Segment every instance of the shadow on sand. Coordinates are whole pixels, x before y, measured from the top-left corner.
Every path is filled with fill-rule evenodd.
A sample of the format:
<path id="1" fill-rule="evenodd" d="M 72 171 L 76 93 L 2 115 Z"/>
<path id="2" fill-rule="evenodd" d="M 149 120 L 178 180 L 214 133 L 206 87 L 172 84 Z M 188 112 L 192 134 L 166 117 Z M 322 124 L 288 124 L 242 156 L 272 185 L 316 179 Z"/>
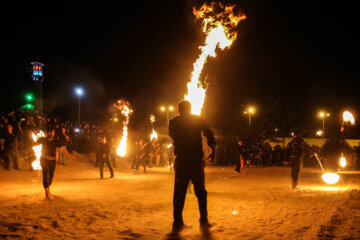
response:
<path id="1" fill-rule="evenodd" d="M 171 233 L 167 233 L 165 237 L 165 240 L 183 240 L 188 239 L 189 236 L 181 236 L 180 232 L 169 232 Z M 198 239 L 205 240 L 216 240 L 213 237 L 209 228 L 200 228 L 201 232 L 201 235 Z M 195 236 L 194 236 L 194 239 L 196 239 Z"/>

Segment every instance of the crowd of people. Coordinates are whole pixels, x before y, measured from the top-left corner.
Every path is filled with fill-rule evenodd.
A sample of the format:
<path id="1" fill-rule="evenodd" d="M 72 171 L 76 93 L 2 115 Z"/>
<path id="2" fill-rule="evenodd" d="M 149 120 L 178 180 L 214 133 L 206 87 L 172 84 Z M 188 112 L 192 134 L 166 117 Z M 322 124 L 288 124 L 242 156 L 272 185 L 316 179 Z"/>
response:
<path id="1" fill-rule="evenodd" d="M 28 110 L 13 111 L 8 114 L 2 114 L 0 121 L 0 131 L 1 147 L 0 156 L 2 164 L 5 169 L 9 170 L 11 161 L 14 169 L 19 169 L 19 161 L 23 162 L 27 169 L 32 170 L 32 163 L 35 157 L 32 147 L 33 145 L 32 133 L 42 130 L 46 133 L 46 129 L 51 128 L 55 129 L 55 137 L 68 152 L 75 151 L 81 153 L 85 153 L 94 152 L 96 157 L 94 165 L 102 170 L 105 160 L 100 165 L 102 156 L 101 151 L 104 152 L 104 148 L 100 149 L 104 140 L 109 147 L 107 151 L 109 161 L 108 165 L 110 169 L 116 167 L 119 157 L 116 152 L 122 132 L 108 125 L 91 124 L 84 121 L 79 125 L 68 120 L 64 120 L 58 117 L 48 116 Z M 255 167 L 286 166 L 290 165 L 290 161 L 286 158 L 286 149 L 283 148 L 281 142 L 273 148 L 263 135 L 260 134 L 252 137 L 236 138 L 218 137 L 217 152 L 215 164 L 222 165 L 236 165 L 244 168 Z M 174 158 L 173 147 L 169 139 L 150 140 L 148 136 L 129 139 L 129 153 L 127 157 L 131 163 L 131 166 L 138 174 L 140 166 L 146 174 L 146 168 L 157 166 L 167 167 L 171 171 L 173 168 Z M 342 151 L 351 166 L 356 169 L 359 169 L 360 147 L 350 147 L 345 141 L 342 145 Z M 336 148 L 333 138 L 330 138 L 326 145 L 320 148 L 314 145 L 311 146 L 313 152 L 317 152 L 323 161 L 330 158 L 329 156 L 331 151 Z M 312 156 L 305 156 L 304 161 L 305 166 L 319 167 L 319 165 L 316 159 Z M 62 151 L 58 152 L 57 164 L 65 165 L 68 158 Z"/>
<path id="2" fill-rule="evenodd" d="M 55 130 L 55 139 L 60 143 L 61 148 L 65 149 L 70 153 L 74 151 L 81 153 L 95 153 L 96 159 L 94 163 L 95 167 L 103 168 L 103 163 L 107 164 L 110 168 L 115 167 L 119 158 L 116 153 L 121 133 L 122 132 L 108 125 L 91 124 L 86 122 L 78 124 L 56 117 L 48 116 L 41 114 L 37 111 L 24 110 L 22 111 L 13 111 L 8 114 L 1 114 L 0 125 L 0 129 L 1 149 L 0 153 L 1 163 L 5 169 L 10 170 L 10 164 L 15 169 L 19 169 L 19 162 L 29 170 L 33 170 L 32 163 L 36 157 L 33 149 L 34 143 L 32 135 L 41 131 L 46 133 L 49 128 Z M 132 168 L 137 169 L 142 164 L 146 173 L 146 167 L 161 166 L 165 166 L 172 170 L 173 163 L 174 159 L 172 146 L 168 140 L 155 141 L 156 139 L 151 140 L 147 137 L 141 138 L 140 137 L 129 143 L 131 151 L 130 150 L 128 159 L 132 159 Z M 58 151 L 57 165 L 65 165 L 68 158 L 62 151 Z M 104 153 L 106 157 L 103 162 L 101 160 Z"/>

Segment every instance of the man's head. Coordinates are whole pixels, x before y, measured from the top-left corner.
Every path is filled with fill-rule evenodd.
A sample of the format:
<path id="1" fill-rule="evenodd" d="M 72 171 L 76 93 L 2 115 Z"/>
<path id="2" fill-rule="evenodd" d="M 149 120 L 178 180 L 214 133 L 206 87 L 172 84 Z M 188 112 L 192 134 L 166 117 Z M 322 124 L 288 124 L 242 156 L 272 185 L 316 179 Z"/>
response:
<path id="1" fill-rule="evenodd" d="M 53 128 L 49 128 L 48 127 L 47 132 L 49 138 L 54 138 L 55 134 L 55 130 Z"/>
<path id="2" fill-rule="evenodd" d="M 11 133 L 12 133 L 13 127 L 11 124 L 8 124 L 7 127 L 8 132 Z"/>
<path id="3" fill-rule="evenodd" d="M 186 100 L 182 100 L 178 105 L 178 111 L 180 115 L 190 115 L 191 113 L 191 104 L 190 102 Z"/>

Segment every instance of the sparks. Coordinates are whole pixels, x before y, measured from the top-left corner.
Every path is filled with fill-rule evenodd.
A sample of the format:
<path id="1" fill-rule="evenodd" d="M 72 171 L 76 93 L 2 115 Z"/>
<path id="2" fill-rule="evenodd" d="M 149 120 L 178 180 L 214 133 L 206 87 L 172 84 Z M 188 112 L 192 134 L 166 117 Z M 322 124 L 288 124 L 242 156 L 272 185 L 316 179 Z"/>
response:
<path id="1" fill-rule="evenodd" d="M 184 99 L 190 101 L 192 108 L 192 114 L 200 115 L 206 95 L 207 85 L 206 81 L 201 81 L 200 78 L 203 68 L 207 61 L 208 57 L 216 57 L 216 49 L 219 48 L 222 50 L 230 47 L 237 37 L 235 30 L 240 21 L 246 19 L 246 15 L 240 12 L 235 16 L 234 11 L 235 5 L 225 5 L 213 3 L 209 5 L 205 4 L 199 9 L 193 8 L 193 13 L 197 20 L 202 20 L 203 30 L 206 36 L 205 45 L 200 47 L 201 51 L 200 55 L 194 64 L 194 69 L 191 75 L 191 80 L 187 84 L 188 92 Z"/>
<path id="2" fill-rule="evenodd" d="M 130 103 L 127 101 L 123 99 L 119 99 L 121 100 L 118 100 L 117 104 L 114 104 L 114 107 L 120 111 L 122 116 L 124 116 L 123 126 L 123 130 L 122 137 L 119 144 L 117 148 L 117 155 L 121 157 L 124 157 L 126 154 L 127 145 L 128 129 L 128 125 L 130 117 L 130 116 L 133 112 L 133 111 L 130 106 Z"/>
<path id="3" fill-rule="evenodd" d="M 36 158 L 32 163 L 32 168 L 35 170 L 42 170 L 40 162 L 42 148 L 42 144 L 35 146 L 32 147 L 33 151 L 34 150 Z M 32 133 L 32 137 L 35 143 L 36 142 L 42 137 L 45 137 L 45 135 L 43 131 L 40 131 L 36 133 Z"/>

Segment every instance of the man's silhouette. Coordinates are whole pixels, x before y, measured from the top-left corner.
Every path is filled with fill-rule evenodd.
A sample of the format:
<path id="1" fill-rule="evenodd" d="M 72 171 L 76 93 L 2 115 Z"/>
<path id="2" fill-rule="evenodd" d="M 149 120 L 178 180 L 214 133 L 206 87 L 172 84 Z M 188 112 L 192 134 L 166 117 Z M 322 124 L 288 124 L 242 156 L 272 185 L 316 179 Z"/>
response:
<path id="1" fill-rule="evenodd" d="M 178 108 L 179 115 L 170 121 L 169 126 L 169 135 L 173 140 L 175 160 L 174 168 L 175 170 L 175 181 L 173 201 L 173 214 L 174 218 L 173 227 L 173 231 L 179 231 L 183 229 L 184 225 L 182 215 L 186 195 L 187 187 L 190 181 L 193 182 L 195 194 L 198 200 L 200 215 L 200 227 L 210 227 L 207 215 L 207 192 L 205 189 L 205 179 L 204 168 L 205 164 L 203 160 L 202 139 L 202 132 L 207 139 L 207 142 L 212 150 L 208 157 L 208 161 L 211 162 L 215 159 L 215 148 L 216 142 L 212 131 L 203 117 L 191 114 L 191 106 L 190 102 L 184 100 L 179 103 Z"/>

